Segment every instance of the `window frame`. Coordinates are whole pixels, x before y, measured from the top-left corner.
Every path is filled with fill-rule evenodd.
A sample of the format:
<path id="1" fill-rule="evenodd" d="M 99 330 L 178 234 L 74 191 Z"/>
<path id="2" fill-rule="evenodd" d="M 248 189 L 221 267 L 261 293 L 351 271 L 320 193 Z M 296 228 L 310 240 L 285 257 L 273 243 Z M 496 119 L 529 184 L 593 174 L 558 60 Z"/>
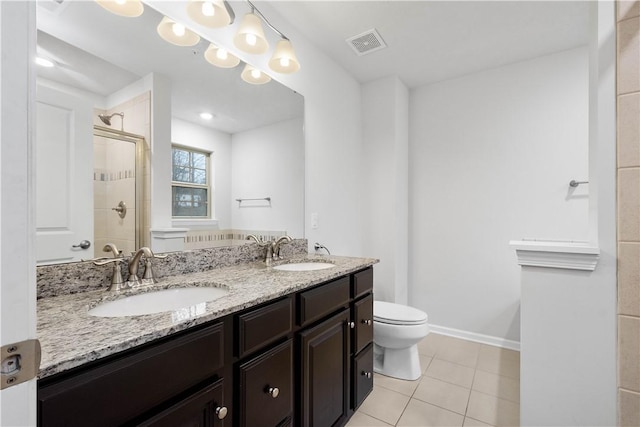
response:
<path id="1" fill-rule="evenodd" d="M 212 190 L 212 164 L 211 160 L 213 152 L 176 143 L 171 143 L 171 185 L 172 203 L 171 207 L 172 215 L 172 220 L 211 220 L 213 216 L 212 207 L 213 203 L 212 202 L 213 197 Z M 175 169 L 173 151 L 175 149 L 182 150 L 187 152 L 201 154 L 205 156 L 205 180 L 206 184 L 201 184 L 179 181 L 174 181 L 174 167 Z M 206 216 L 174 216 L 174 203 L 173 196 L 175 187 L 201 189 L 205 190 L 207 195 L 206 206 Z"/>

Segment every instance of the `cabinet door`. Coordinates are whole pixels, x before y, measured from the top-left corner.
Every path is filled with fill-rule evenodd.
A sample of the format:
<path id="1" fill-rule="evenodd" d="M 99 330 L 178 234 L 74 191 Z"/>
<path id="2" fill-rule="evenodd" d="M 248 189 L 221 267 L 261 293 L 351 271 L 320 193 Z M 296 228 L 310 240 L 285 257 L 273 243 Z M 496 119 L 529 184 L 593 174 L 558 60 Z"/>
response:
<path id="1" fill-rule="evenodd" d="M 239 425 L 243 427 L 276 427 L 293 412 L 293 350 L 292 339 L 240 365 L 239 370 Z"/>
<path id="2" fill-rule="evenodd" d="M 306 427 L 328 427 L 341 424 L 346 418 L 348 409 L 349 397 L 350 368 L 349 363 L 349 310 L 344 310 L 314 327 L 299 333 L 300 341 L 301 373 L 300 377 L 301 397 L 299 414 L 300 420 L 299 425 Z"/>
<path id="3" fill-rule="evenodd" d="M 205 427 L 210 426 L 221 427 L 225 426 L 224 421 L 227 415 L 227 411 L 226 407 L 222 405 L 223 395 L 223 381 L 222 379 L 179 402 L 139 425 L 146 427 Z"/>
<path id="4" fill-rule="evenodd" d="M 353 330 L 354 335 L 353 340 L 353 354 L 356 354 L 373 341 L 373 296 L 371 295 L 357 301 L 353 304 L 354 308 L 353 313 L 355 326 Z"/>

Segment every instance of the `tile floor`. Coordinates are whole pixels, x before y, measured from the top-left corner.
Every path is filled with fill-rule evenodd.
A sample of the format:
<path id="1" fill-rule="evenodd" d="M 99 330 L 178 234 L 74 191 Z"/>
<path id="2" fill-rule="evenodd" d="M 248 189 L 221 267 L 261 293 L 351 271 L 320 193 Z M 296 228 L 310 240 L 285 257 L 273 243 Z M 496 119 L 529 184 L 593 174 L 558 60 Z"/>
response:
<path id="1" fill-rule="evenodd" d="M 409 426 L 519 426 L 519 374 L 520 356 L 519 352 L 431 333 L 418 345 L 423 375 L 416 381 L 405 381 L 374 374 L 374 389 L 348 423 L 346 427 Z"/>

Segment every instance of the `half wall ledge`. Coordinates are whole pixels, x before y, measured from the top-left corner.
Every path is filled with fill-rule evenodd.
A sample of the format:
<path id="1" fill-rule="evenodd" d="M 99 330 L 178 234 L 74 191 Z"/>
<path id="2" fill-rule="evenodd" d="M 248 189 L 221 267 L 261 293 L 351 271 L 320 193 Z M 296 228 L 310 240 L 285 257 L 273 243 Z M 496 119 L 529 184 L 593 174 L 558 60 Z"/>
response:
<path id="1" fill-rule="evenodd" d="M 570 241 L 521 240 L 515 240 L 509 242 L 510 247 L 516 251 L 517 259 L 518 264 L 522 266 L 552 268 L 576 270 L 594 271 L 598 262 L 600 255 L 600 251 L 598 247 L 586 242 Z"/>

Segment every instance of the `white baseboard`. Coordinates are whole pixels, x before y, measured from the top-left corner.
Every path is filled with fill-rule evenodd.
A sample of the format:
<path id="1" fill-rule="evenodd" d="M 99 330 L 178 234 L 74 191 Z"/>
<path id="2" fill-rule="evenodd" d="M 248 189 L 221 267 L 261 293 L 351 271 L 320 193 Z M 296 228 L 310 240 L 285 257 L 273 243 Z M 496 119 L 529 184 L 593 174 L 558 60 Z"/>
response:
<path id="1" fill-rule="evenodd" d="M 472 341 L 493 346 L 499 347 L 511 350 L 520 351 L 520 342 L 492 336 L 446 327 L 430 324 L 429 323 L 430 330 L 434 333 Z"/>

